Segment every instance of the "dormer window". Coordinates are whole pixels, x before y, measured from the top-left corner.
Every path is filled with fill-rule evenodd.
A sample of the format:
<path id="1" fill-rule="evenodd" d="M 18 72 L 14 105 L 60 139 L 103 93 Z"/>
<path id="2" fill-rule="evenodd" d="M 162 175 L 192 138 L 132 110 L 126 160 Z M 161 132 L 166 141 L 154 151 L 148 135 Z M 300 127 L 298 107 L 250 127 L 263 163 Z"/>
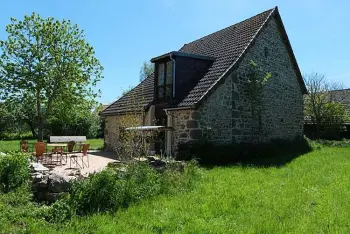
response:
<path id="1" fill-rule="evenodd" d="M 156 92 L 158 101 L 167 102 L 172 98 L 172 92 L 173 74 L 173 70 L 172 61 L 167 61 L 169 62 L 161 62 L 156 64 L 157 76 Z"/>

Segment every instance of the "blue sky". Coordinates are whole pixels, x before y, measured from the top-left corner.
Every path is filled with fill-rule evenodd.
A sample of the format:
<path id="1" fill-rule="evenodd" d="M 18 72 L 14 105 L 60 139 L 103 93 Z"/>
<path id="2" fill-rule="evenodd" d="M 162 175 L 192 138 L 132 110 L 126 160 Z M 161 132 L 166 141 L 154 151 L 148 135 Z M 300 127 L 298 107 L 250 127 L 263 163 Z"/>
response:
<path id="1" fill-rule="evenodd" d="M 45 0 L 21 1 L 1 0 L 0 15 L 0 39 L 6 39 L 5 27 L 9 22 L 10 17 L 22 19 L 25 14 L 38 13 L 43 17 L 51 16 L 60 19 L 70 19 L 73 23 L 77 23 L 81 29 L 85 30 L 88 42 L 95 47 L 97 57 L 104 67 L 104 79 L 98 86 L 102 92 L 100 102 L 107 104 L 115 100 L 123 90 L 138 83 L 140 68 L 143 62 L 161 54 L 174 50 L 178 50 L 182 45 L 245 19 L 277 5 L 301 70 L 303 74 L 315 71 L 325 74 L 329 79 L 338 81 L 343 83 L 345 87 L 350 87 L 350 25 L 350 1 L 295 0 L 291 1 L 263 0 L 250 1 L 220 0 L 150 0 L 146 1 L 136 0 L 121 1 L 115 0 L 99 0 L 91 1 L 76 0 L 72 1 L 64 0 L 57 1 Z"/>

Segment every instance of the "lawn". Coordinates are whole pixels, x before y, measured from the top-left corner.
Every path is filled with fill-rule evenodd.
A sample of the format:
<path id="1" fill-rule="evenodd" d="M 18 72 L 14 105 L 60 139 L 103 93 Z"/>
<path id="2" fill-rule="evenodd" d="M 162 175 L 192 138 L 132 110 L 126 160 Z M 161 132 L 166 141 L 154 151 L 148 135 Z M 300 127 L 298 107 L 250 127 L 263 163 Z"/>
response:
<path id="1" fill-rule="evenodd" d="M 20 223 L 25 226 L 27 231 L 35 233 L 51 233 L 55 232 L 74 233 L 287 233 L 349 233 L 350 226 L 350 148 L 342 147 L 324 147 L 300 156 L 284 166 L 276 167 L 263 167 L 242 165 L 205 169 L 204 175 L 193 191 L 175 196 L 160 196 L 149 200 L 145 200 L 115 214 L 101 214 L 87 217 L 75 218 L 70 222 L 63 225 L 59 224 L 48 224 L 43 221 Z"/>
<path id="2" fill-rule="evenodd" d="M 19 150 L 19 146 L 20 140 L 0 140 L 0 152 L 5 151 L 15 151 Z M 103 139 L 101 138 L 97 138 L 99 139 L 89 139 L 88 138 L 87 143 L 90 144 L 90 149 L 102 149 L 103 147 Z M 35 144 L 36 140 L 28 140 L 28 142 L 33 144 L 34 142 Z"/>

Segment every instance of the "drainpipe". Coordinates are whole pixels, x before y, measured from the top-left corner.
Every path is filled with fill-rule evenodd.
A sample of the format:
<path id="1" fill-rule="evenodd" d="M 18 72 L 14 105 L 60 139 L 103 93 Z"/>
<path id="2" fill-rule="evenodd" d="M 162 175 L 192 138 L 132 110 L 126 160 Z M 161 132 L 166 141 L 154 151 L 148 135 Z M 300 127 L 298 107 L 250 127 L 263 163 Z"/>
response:
<path id="1" fill-rule="evenodd" d="M 168 130 L 166 132 L 166 152 L 167 156 L 172 157 L 172 131 Z M 171 127 L 173 126 L 172 119 L 172 115 L 166 110 L 165 110 L 167 117 L 167 127 Z"/>
<path id="2" fill-rule="evenodd" d="M 173 58 L 173 54 L 171 52 L 170 57 L 171 61 L 172 59 L 173 65 L 173 99 L 175 96 L 175 80 L 176 82 L 175 75 L 176 66 L 175 59 Z"/>

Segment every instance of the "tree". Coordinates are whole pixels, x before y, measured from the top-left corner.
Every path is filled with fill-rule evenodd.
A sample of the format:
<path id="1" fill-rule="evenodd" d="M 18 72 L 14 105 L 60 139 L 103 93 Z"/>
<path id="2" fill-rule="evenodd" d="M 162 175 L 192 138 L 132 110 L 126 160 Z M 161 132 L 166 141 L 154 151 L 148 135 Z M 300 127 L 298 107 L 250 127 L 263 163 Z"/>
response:
<path id="1" fill-rule="evenodd" d="M 140 70 L 140 82 L 147 78 L 149 76 L 154 72 L 154 65 L 152 63 L 148 62 L 145 61 L 142 66 Z"/>
<path id="2" fill-rule="evenodd" d="M 271 73 L 263 71 L 262 67 L 258 66 L 254 61 L 250 61 L 247 77 L 247 82 L 245 86 L 245 92 L 250 104 L 251 113 L 252 127 L 251 136 L 251 140 L 254 141 L 255 137 L 260 138 L 257 140 L 261 141 L 263 131 L 262 120 L 262 115 L 264 111 L 264 104 L 263 100 L 265 87 L 268 81 L 271 77 Z"/>
<path id="3" fill-rule="evenodd" d="M 5 135 L 10 134 L 9 136 L 15 136 L 15 135 L 19 136 L 23 133 L 29 130 L 30 126 L 27 122 L 28 120 L 28 115 L 29 111 L 27 112 L 22 112 L 22 107 L 28 104 L 24 102 L 19 105 L 17 103 L 11 102 L 0 102 L 0 135 L 7 136 Z M 29 106 L 26 107 L 30 110 L 31 110 Z M 14 134 L 12 135 L 12 133 L 16 133 Z"/>
<path id="4" fill-rule="evenodd" d="M 70 21 L 64 20 L 60 21 L 53 18 L 42 18 L 37 14 L 34 13 L 29 16 L 25 16 L 23 22 L 11 17 L 11 22 L 6 28 L 9 37 L 4 41 L 0 41 L 0 46 L 2 53 L 0 59 L 0 87 L 1 99 L 8 100 L 19 103 L 24 100 L 35 104 L 34 108 L 37 116 L 38 141 L 43 140 L 43 133 L 46 120 L 53 112 L 54 106 L 60 105 L 63 109 L 66 104 L 79 102 L 83 99 L 93 100 L 99 94 L 92 89 L 102 77 L 102 67 L 99 62 L 95 57 L 95 53 L 92 47 L 86 42 L 84 32 L 78 28 L 77 24 L 72 25 Z"/>
<path id="5" fill-rule="evenodd" d="M 305 113 L 306 117 L 310 119 L 316 128 L 316 137 L 320 139 L 321 133 L 320 135 L 322 125 L 334 126 L 342 124 L 347 118 L 348 114 L 345 107 L 342 102 L 342 101 L 346 99 L 347 93 L 343 90 L 342 85 L 336 82 L 332 82 L 328 81 L 324 75 L 317 73 L 312 73 L 304 76 L 305 83 L 308 90 L 308 94 L 305 98 L 304 102 L 305 108 Z"/>

